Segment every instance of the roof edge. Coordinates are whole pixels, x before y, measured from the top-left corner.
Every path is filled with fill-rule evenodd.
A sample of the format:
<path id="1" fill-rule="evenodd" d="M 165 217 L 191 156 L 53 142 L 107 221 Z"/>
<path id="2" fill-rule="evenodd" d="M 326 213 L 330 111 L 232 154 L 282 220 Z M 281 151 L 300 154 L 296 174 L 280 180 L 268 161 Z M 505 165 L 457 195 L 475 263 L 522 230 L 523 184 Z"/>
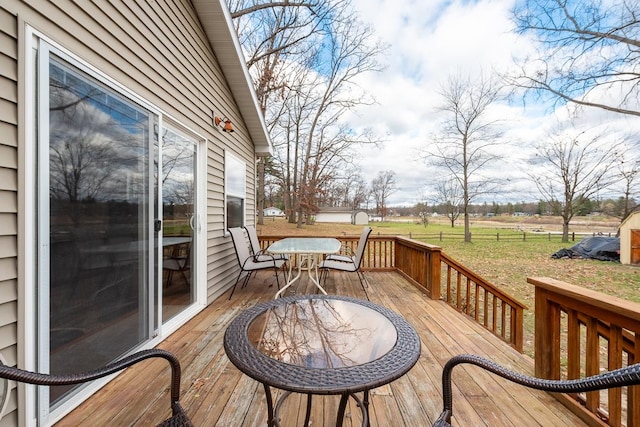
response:
<path id="1" fill-rule="evenodd" d="M 224 0 L 192 0 L 192 3 L 211 46 L 227 81 L 247 127 L 257 156 L 272 156 L 272 144 L 267 129 L 263 113 L 262 113 L 242 51 L 239 40 L 234 28 L 230 12 Z"/>

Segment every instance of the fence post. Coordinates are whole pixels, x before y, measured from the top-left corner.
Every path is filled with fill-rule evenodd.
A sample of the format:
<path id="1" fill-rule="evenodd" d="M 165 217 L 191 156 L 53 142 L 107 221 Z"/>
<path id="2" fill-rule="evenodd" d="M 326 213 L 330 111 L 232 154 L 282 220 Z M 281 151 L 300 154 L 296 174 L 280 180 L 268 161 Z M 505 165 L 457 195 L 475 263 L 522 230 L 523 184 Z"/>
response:
<path id="1" fill-rule="evenodd" d="M 526 241 L 526 232 L 523 232 L 523 241 Z"/>
<path id="2" fill-rule="evenodd" d="M 497 241 L 500 241 L 499 232 L 495 234 L 497 234 Z"/>

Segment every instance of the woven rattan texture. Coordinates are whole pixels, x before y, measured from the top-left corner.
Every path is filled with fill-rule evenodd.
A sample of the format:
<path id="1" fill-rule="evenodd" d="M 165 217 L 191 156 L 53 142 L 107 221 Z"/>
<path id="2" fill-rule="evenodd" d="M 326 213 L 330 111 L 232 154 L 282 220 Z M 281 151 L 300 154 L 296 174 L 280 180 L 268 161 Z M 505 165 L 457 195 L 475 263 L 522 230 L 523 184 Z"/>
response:
<path id="1" fill-rule="evenodd" d="M 593 376 L 578 379 L 564 380 L 549 380 L 528 376 L 511 370 L 492 361 L 479 356 L 468 354 L 453 356 L 445 365 L 442 378 L 444 410 L 432 427 L 441 427 L 450 425 L 451 417 L 453 411 L 452 372 L 454 367 L 461 364 L 469 364 L 474 365 L 523 386 L 548 392 L 567 393 L 579 393 L 640 384 L 640 363 Z"/>
<path id="2" fill-rule="evenodd" d="M 264 384 L 284 390 L 301 393 L 324 394 L 335 394 L 350 393 L 368 390 L 388 383 L 405 374 L 417 361 L 420 355 L 420 340 L 414 328 L 400 315 L 382 306 L 367 301 L 341 296 L 315 295 L 302 295 L 285 297 L 256 305 L 237 316 L 225 331 L 224 346 L 228 357 L 237 368 L 250 377 Z M 268 309 L 284 304 L 307 299 L 324 299 L 343 300 L 362 305 L 383 314 L 396 327 L 398 336 L 396 344 L 388 353 L 374 361 L 356 366 L 337 368 L 309 368 L 285 363 L 271 358 L 261 353 L 247 338 L 247 329 L 253 320 Z"/>
<path id="3" fill-rule="evenodd" d="M 176 356 L 166 350 L 156 349 L 150 349 L 137 352 L 101 368 L 87 372 L 67 374 L 45 374 L 27 371 L 7 366 L 0 365 L 0 377 L 26 383 L 46 386 L 79 384 L 105 377 L 111 374 L 124 369 L 144 360 L 155 358 L 162 358 L 169 362 L 171 369 L 171 383 L 170 387 L 171 397 L 172 416 L 159 425 L 164 427 L 175 426 L 193 427 L 193 425 L 179 403 L 181 376 L 181 369 L 179 361 Z"/>

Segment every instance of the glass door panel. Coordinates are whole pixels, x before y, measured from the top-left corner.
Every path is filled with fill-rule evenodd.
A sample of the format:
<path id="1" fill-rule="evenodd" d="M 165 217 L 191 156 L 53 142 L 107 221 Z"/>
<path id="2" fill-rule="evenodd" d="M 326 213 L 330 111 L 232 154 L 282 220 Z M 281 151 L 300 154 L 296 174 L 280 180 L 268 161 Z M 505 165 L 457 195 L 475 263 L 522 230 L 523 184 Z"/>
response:
<path id="1" fill-rule="evenodd" d="M 162 182 L 163 237 L 162 242 L 162 321 L 165 322 L 179 313 L 195 301 L 196 277 L 195 270 L 196 229 L 198 225 L 196 198 L 196 179 L 197 140 L 189 137 L 172 128 L 164 128 L 162 139 Z"/>
<path id="2" fill-rule="evenodd" d="M 151 134 L 156 116 L 112 90 L 69 63 L 52 56 L 49 63 L 49 129 L 48 154 L 41 154 L 40 162 L 48 162 L 48 205 L 41 196 L 41 209 L 48 214 L 48 232 L 41 231 L 43 246 L 40 255 L 48 254 L 49 268 L 48 292 L 41 292 L 41 299 L 49 314 L 49 335 L 40 341 L 49 352 L 49 370 L 53 373 L 77 372 L 97 368 L 118 358 L 150 338 L 149 320 L 152 316 L 150 304 L 153 280 L 150 248 L 154 247 L 153 230 L 150 217 L 151 196 L 150 173 L 154 158 Z M 69 391 L 72 387 L 51 387 L 49 401 L 52 406 Z"/>

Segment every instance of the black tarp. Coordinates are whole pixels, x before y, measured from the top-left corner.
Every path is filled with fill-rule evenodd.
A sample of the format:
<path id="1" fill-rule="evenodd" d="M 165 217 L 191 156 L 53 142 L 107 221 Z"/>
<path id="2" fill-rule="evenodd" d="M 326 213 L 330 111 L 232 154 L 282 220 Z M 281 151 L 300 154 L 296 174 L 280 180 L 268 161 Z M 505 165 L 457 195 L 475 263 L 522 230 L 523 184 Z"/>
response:
<path id="1" fill-rule="evenodd" d="M 620 258 L 620 239 L 616 237 L 595 236 L 583 238 L 579 243 L 568 249 L 562 249 L 550 256 L 557 259 L 562 258 L 580 258 L 593 259 L 607 261 L 615 261 L 619 262 Z"/>

